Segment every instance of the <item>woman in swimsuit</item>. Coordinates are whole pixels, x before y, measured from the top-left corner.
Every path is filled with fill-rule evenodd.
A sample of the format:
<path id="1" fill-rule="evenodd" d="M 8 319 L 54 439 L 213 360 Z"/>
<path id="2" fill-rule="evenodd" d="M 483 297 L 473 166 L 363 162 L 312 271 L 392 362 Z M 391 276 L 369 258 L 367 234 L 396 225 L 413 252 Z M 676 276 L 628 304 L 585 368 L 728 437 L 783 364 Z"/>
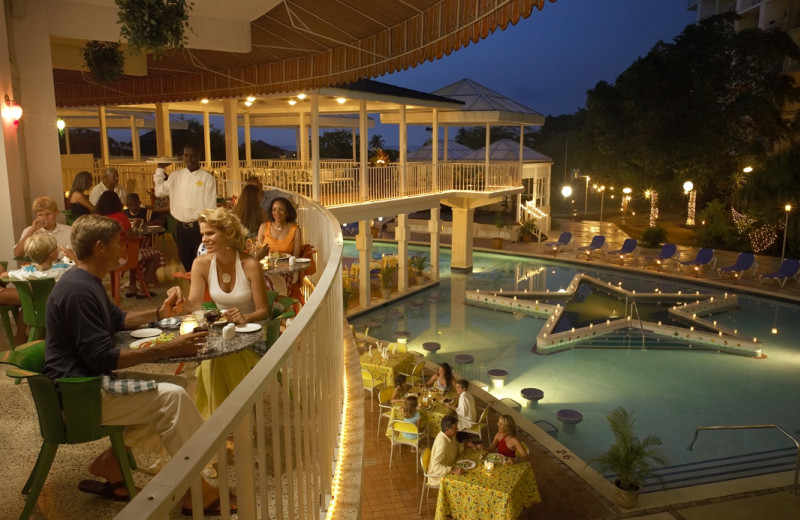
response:
<path id="1" fill-rule="evenodd" d="M 488 449 L 489 452 L 497 452 L 506 457 L 510 460 L 519 457 L 523 457 L 528 455 L 527 447 L 518 439 L 516 426 L 512 417 L 508 415 L 503 415 L 498 418 L 498 431 Z"/>
<path id="2" fill-rule="evenodd" d="M 448 363 L 444 362 L 439 365 L 438 372 L 432 376 L 426 384 L 426 386 L 433 386 L 444 394 L 453 387 L 453 376 L 452 369 Z"/>

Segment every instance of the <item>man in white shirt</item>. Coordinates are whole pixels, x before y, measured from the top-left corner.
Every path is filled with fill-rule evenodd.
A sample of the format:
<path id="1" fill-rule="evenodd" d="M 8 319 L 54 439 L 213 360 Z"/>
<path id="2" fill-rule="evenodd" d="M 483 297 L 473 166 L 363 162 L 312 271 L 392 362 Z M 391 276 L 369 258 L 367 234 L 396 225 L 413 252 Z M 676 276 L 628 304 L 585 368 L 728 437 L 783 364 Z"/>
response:
<path id="1" fill-rule="evenodd" d="M 431 457 L 428 469 L 429 481 L 431 485 L 439 485 L 443 476 L 448 473 L 459 474 L 463 471 L 459 468 L 453 468 L 453 464 L 457 461 L 458 456 L 463 450 L 463 446 L 455 439 L 455 435 L 458 429 L 457 424 L 457 418 L 452 415 L 448 415 L 442 418 L 441 425 L 441 432 L 438 433 L 431 449 Z"/>
<path id="2" fill-rule="evenodd" d="M 102 181 L 93 188 L 90 193 L 89 198 L 90 203 L 96 205 L 101 195 L 106 191 L 112 190 L 119 195 L 121 201 L 125 201 L 127 196 L 126 190 L 119 185 L 119 175 L 117 169 L 113 167 L 107 167 L 102 177 Z"/>
<path id="3" fill-rule="evenodd" d="M 155 193 L 157 197 L 170 197 L 170 213 L 176 220 L 176 240 L 179 256 L 185 270 L 189 272 L 201 241 L 201 237 L 197 220 L 201 211 L 215 208 L 217 199 L 216 182 L 214 176 L 200 168 L 198 151 L 194 145 L 185 145 L 183 153 L 183 159 L 187 167 L 176 171 L 167 178 L 164 169 L 170 163 L 159 163 L 154 175 Z"/>
<path id="4" fill-rule="evenodd" d="M 447 404 L 448 407 L 455 410 L 458 416 L 458 431 L 465 430 L 472 426 L 476 419 L 476 408 L 474 398 L 468 391 L 469 385 L 469 381 L 465 379 L 460 379 L 456 381 L 455 386 L 458 396 L 458 402 L 457 407 L 451 404 Z"/>

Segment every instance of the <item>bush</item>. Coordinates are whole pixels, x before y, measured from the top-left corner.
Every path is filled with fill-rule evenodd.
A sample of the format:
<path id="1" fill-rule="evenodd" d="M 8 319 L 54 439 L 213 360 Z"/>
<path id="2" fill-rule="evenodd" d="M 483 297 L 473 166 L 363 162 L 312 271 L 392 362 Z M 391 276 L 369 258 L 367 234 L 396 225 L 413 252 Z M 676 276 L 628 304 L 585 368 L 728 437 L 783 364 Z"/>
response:
<path id="1" fill-rule="evenodd" d="M 641 241 L 644 247 L 656 247 L 663 242 L 665 242 L 667 237 L 667 232 L 665 228 L 658 226 L 650 227 L 643 232 Z"/>
<path id="2" fill-rule="evenodd" d="M 738 232 L 733 223 L 730 213 L 718 199 L 713 199 L 699 214 L 697 220 L 699 224 L 695 230 L 695 238 L 699 246 L 737 251 L 750 251 L 749 241 Z"/>

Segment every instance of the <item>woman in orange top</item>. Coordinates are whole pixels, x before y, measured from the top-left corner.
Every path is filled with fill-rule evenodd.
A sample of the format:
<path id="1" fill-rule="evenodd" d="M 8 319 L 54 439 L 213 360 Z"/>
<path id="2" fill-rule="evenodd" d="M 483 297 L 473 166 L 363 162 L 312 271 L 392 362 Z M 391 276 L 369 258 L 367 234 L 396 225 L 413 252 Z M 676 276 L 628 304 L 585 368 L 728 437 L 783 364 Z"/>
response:
<path id="1" fill-rule="evenodd" d="M 277 252 L 286 254 L 296 257 L 300 257 L 302 241 L 302 231 L 296 222 L 297 216 L 296 210 L 290 201 L 284 197 L 276 197 L 271 201 L 266 223 L 262 223 L 258 230 L 257 241 L 260 246 L 256 253 L 256 258 L 261 259 L 271 252 Z M 302 277 L 296 272 L 285 275 L 288 295 L 293 297 L 304 303 L 301 289 Z"/>

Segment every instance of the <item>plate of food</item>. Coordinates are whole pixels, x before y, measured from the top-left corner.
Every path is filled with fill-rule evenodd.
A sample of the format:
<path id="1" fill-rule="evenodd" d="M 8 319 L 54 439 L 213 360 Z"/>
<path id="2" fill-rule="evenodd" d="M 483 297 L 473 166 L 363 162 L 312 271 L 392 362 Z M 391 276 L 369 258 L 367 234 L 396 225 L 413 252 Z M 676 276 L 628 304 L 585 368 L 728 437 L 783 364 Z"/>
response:
<path id="1" fill-rule="evenodd" d="M 141 329 L 135 330 L 130 333 L 131 337 L 136 338 L 147 338 L 157 336 L 162 333 L 162 330 L 157 328 L 145 328 Z"/>
<path id="2" fill-rule="evenodd" d="M 505 456 L 499 453 L 488 453 L 490 454 L 486 455 L 485 460 L 498 464 L 501 464 L 505 462 L 506 458 Z"/>
<path id="3" fill-rule="evenodd" d="M 175 336 L 175 332 L 170 332 L 168 333 L 162 333 L 155 337 L 143 338 L 133 342 L 128 346 L 132 349 L 143 349 L 148 348 L 156 344 L 171 341 Z"/>
<path id="4" fill-rule="evenodd" d="M 442 402 L 446 404 L 449 404 L 453 402 L 453 398 L 448 397 L 443 399 Z"/>
<path id="5" fill-rule="evenodd" d="M 247 324 L 240 326 L 235 327 L 236 332 L 243 333 L 259 331 L 262 327 L 259 323 L 247 323 Z"/>
<path id="6" fill-rule="evenodd" d="M 419 404 L 417 408 L 419 410 L 427 410 L 431 408 L 431 406 L 429 405 L 423 405 Z"/>
<path id="7" fill-rule="evenodd" d="M 476 467 L 476 462 L 473 461 L 468 459 L 461 459 L 463 460 L 458 460 L 454 465 L 454 467 L 461 468 L 461 469 L 468 470 L 472 469 Z"/>

